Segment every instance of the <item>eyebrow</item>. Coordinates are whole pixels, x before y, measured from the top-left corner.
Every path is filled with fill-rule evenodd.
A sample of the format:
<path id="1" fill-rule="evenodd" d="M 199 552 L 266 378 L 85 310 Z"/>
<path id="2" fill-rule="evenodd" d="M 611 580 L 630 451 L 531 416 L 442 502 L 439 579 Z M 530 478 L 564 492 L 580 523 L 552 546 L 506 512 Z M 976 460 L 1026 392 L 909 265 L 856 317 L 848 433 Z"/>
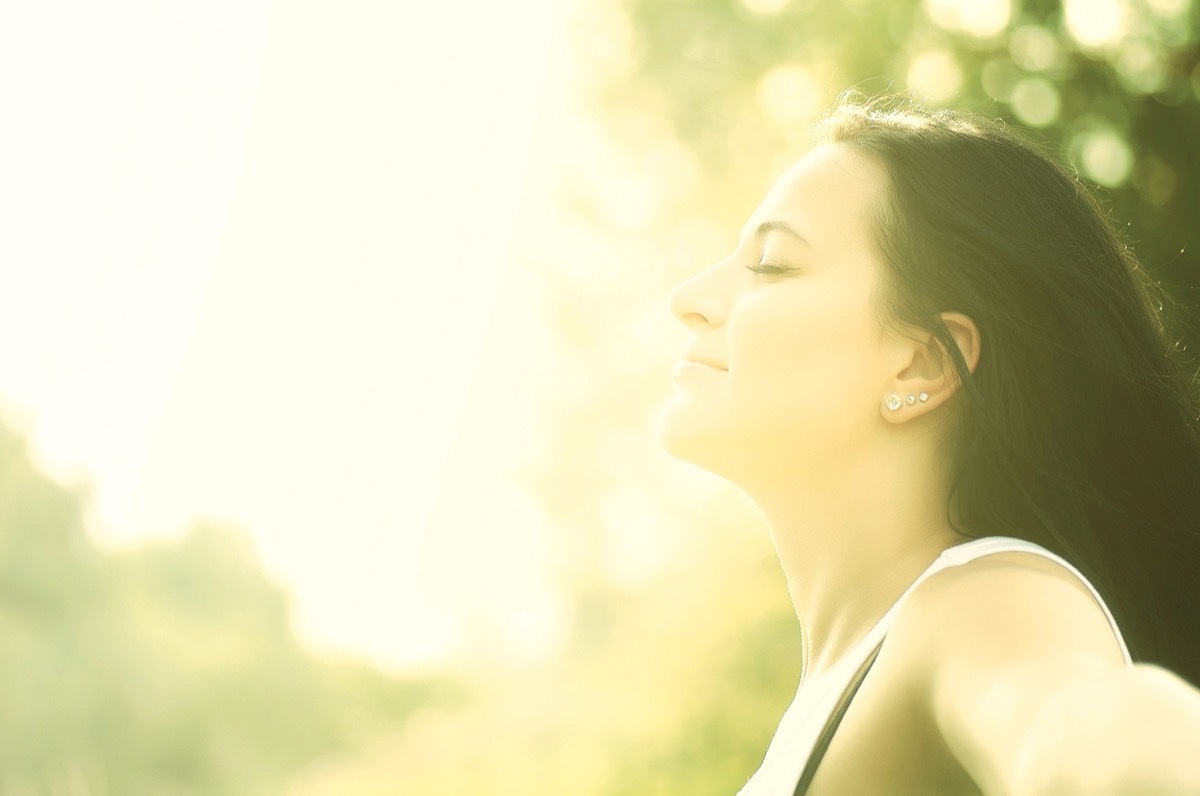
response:
<path id="1" fill-rule="evenodd" d="M 778 231 L 785 233 L 792 237 L 804 245 L 811 247 L 812 245 L 801 233 L 787 223 L 781 220 L 770 220 L 762 222 L 758 225 L 755 231 L 754 236 L 760 240 L 766 237 L 769 233 Z"/>

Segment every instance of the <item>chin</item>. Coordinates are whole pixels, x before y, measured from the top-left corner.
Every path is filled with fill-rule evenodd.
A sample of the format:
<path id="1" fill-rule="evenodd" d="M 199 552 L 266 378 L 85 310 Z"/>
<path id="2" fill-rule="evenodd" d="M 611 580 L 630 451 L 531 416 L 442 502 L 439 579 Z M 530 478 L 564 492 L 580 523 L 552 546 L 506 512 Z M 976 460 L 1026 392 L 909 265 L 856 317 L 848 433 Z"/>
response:
<path id="1" fill-rule="evenodd" d="M 659 415 L 656 430 L 656 435 L 660 445 L 664 451 L 672 457 L 685 460 L 691 460 L 688 451 L 696 445 L 696 431 L 686 417 L 682 417 L 682 410 L 672 402 L 664 407 Z"/>
<path id="2" fill-rule="evenodd" d="M 781 473 L 790 472 L 801 478 L 806 468 L 797 461 L 806 457 L 811 462 L 828 461 L 812 448 L 811 433 L 806 436 L 783 424 L 755 423 L 731 423 L 728 418 L 716 417 L 685 401 L 671 401 L 659 414 L 656 431 L 660 446 L 671 457 L 696 466 L 713 474 L 748 492 L 755 484 L 776 481 Z"/>
<path id="3" fill-rule="evenodd" d="M 656 431 L 659 444 L 666 453 L 674 458 L 693 464 L 720 475 L 722 468 L 719 463 L 729 458 L 728 441 L 717 433 L 711 422 L 693 416 L 685 407 L 672 402 L 667 405 L 659 415 Z"/>

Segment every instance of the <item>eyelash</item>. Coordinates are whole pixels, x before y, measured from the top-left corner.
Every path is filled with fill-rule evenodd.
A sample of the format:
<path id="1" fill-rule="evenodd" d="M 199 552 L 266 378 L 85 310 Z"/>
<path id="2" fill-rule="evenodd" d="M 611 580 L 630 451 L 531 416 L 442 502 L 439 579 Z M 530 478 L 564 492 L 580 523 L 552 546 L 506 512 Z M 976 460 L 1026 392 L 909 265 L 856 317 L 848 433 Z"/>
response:
<path id="1" fill-rule="evenodd" d="M 762 275 L 785 275 L 793 272 L 798 269 L 787 266 L 768 263 L 758 263 L 751 265 L 744 266 L 751 272 Z"/>

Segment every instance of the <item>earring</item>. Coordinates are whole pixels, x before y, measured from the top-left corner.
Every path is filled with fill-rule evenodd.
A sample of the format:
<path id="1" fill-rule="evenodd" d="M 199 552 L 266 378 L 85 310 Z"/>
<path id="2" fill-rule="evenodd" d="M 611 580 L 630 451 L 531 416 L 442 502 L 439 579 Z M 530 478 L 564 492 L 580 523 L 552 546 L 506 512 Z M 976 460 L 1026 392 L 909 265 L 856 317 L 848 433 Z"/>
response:
<path id="1" fill-rule="evenodd" d="M 900 408 L 902 404 L 901 398 L 897 393 L 891 392 L 885 398 L 885 404 L 889 410 L 894 412 Z"/>
<path id="2" fill-rule="evenodd" d="M 916 396 L 909 394 L 906 399 L 906 403 L 911 406 L 916 403 Z"/>
<path id="3" fill-rule="evenodd" d="M 925 392 L 921 392 L 919 395 L 919 399 L 922 403 L 928 401 L 929 395 Z"/>

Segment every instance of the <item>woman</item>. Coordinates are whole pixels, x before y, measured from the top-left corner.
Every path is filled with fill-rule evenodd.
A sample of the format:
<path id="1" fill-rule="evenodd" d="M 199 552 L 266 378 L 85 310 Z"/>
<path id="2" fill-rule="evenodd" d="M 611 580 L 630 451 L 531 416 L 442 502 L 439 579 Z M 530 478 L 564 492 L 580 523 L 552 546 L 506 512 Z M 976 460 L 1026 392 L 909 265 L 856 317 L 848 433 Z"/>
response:
<path id="1" fill-rule="evenodd" d="M 750 219 L 733 254 L 677 288 L 671 309 L 692 335 L 659 431 L 667 451 L 732 480 L 755 500 L 767 520 L 803 633 L 801 684 L 745 794 L 974 793 L 1200 793 L 1200 693 L 1187 682 L 1200 683 L 1200 434 L 1196 395 L 1161 318 L 1160 294 L 1087 191 L 1061 167 L 998 124 L 906 103 L 847 99 L 818 126 L 817 145 L 779 180 Z"/>

